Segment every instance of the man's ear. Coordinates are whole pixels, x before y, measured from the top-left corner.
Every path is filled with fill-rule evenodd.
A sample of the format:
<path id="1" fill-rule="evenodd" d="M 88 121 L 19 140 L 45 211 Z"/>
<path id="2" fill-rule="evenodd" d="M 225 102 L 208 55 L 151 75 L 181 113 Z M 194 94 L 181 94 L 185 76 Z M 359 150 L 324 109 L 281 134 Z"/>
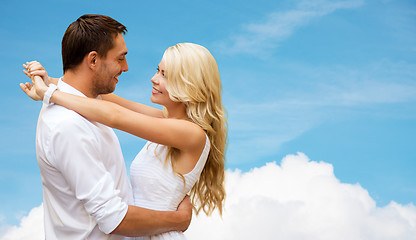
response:
<path id="1" fill-rule="evenodd" d="M 92 51 L 88 53 L 87 58 L 88 67 L 91 69 L 95 69 L 97 66 L 98 60 L 99 62 L 99 57 L 97 52 L 96 51 Z"/>

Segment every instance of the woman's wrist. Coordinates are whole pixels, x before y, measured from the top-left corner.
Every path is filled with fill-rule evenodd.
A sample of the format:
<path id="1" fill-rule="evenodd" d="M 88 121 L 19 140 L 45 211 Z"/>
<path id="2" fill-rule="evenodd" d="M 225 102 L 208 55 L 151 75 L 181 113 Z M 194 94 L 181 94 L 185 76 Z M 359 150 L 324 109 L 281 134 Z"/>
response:
<path id="1" fill-rule="evenodd" d="M 53 84 L 58 85 L 59 78 L 54 78 L 47 76 L 48 80 L 47 80 L 49 84 Z"/>
<path id="2" fill-rule="evenodd" d="M 50 99 L 53 93 L 57 90 L 57 86 L 56 85 L 51 83 L 45 92 L 43 98 L 43 103 L 48 104 L 50 104 Z"/>

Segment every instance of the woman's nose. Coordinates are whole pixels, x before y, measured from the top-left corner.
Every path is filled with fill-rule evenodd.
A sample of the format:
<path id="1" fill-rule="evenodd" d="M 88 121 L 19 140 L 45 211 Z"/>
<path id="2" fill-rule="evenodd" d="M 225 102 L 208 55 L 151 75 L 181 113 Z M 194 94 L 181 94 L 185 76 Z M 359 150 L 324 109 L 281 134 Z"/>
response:
<path id="1" fill-rule="evenodd" d="M 151 79 L 151 82 L 154 84 L 159 84 L 159 81 L 156 73 Z"/>

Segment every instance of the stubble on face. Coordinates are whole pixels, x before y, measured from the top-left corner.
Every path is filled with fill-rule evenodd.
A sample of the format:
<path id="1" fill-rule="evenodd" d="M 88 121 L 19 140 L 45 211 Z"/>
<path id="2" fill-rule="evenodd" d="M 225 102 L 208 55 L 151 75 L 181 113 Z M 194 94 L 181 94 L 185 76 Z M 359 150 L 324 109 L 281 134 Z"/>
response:
<path id="1" fill-rule="evenodd" d="M 125 45 L 124 39 L 120 33 L 114 40 L 114 47 L 108 51 L 106 57 L 100 59 L 98 68 L 94 75 L 91 88 L 91 92 L 96 96 L 101 94 L 105 94 L 112 93 L 115 89 L 116 85 L 118 81 L 118 77 L 122 74 L 122 72 L 128 71 L 128 66 L 125 57 L 127 53 L 127 49 Z"/>
<path id="2" fill-rule="evenodd" d="M 101 70 L 96 73 L 94 77 L 91 91 L 94 95 L 95 97 L 101 94 L 108 94 L 114 92 L 115 88 L 115 84 L 113 81 L 113 76 L 109 73 L 107 65 L 103 62 L 101 65 Z"/>

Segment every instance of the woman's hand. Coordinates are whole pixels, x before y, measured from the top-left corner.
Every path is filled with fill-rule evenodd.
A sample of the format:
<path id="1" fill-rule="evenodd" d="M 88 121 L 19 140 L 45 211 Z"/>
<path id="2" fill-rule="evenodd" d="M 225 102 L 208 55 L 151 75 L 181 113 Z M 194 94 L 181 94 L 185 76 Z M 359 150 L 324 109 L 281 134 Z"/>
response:
<path id="1" fill-rule="evenodd" d="M 38 75 L 36 76 L 40 76 L 44 81 L 46 85 L 49 85 L 49 79 L 48 74 L 47 72 L 39 62 L 35 61 L 30 61 L 32 62 L 25 62 L 27 63 L 22 65 L 25 69 L 23 71 L 27 76 L 33 80 L 32 77 Z M 56 83 L 55 84 L 56 86 Z"/>
<path id="2" fill-rule="evenodd" d="M 21 83 L 20 84 L 21 89 L 31 98 L 36 101 L 40 101 L 43 100 L 43 97 L 39 96 L 36 91 L 36 89 L 33 85 L 32 83 L 26 82 L 25 84 Z"/>
<path id="3" fill-rule="evenodd" d="M 33 62 L 26 62 L 26 64 L 23 64 L 23 67 L 27 70 L 23 70 L 24 74 L 25 73 L 30 79 L 32 75 L 36 74 L 42 77 L 45 81 L 46 85 L 48 85 L 51 83 L 58 85 L 59 78 L 55 78 L 48 76 L 47 72 L 40 63 L 36 61 L 31 61 Z M 30 69 L 31 72 L 29 72 L 29 67 Z"/>
<path id="4" fill-rule="evenodd" d="M 23 71 L 26 75 L 32 79 L 32 83 L 30 83 L 26 82 L 25 84 L 21 83 L 20 86 L 23 91 L 31 98 L 36 101 L 42 100 L 44 96 L 44 94 L 48 88 L 47 83 L 45 83 L 45 79 L 48 79 L 47 73 L 46 71 L 39 62 L 33 61 L 32 62 L 28 62 L 22 65 L 27 70 L 23 70 Z"/>

